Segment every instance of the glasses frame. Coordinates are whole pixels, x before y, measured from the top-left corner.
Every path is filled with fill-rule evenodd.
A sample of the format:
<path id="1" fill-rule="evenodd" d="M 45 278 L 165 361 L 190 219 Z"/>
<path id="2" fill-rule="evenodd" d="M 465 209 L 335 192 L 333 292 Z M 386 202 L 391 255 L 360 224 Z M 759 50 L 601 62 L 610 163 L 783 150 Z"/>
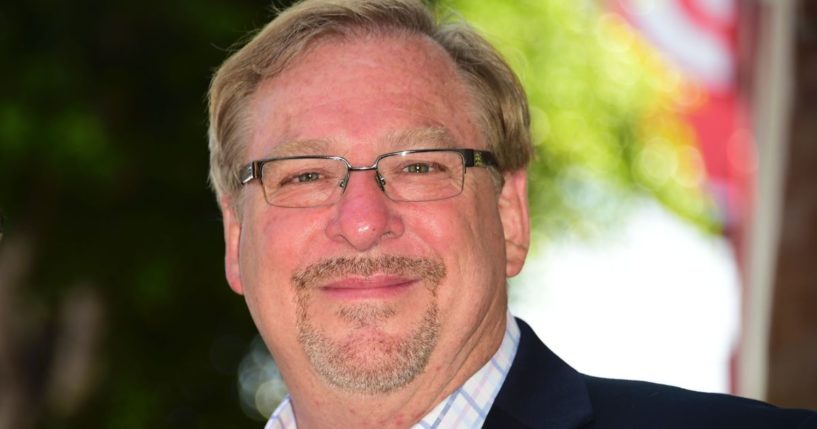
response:
<path id="1" fill-rule="evenodd" d="M 440 152 L 446 152 L 457 153 L 463 161 L 463 179 L 468 167 L 486 168 L 499 166 L 493 152 L 473 149 L 453 148 L 441 148 L 439 149 L 422 149 L 395 151 L 379 155 L 371 166 L 353 166 L 346 158 L 339 156 L 319 156 L 310 155 L 267 158 L 253 161 L 241 167 L 239 171 L 238 178 L 241 185 L 246 185 L 256 179 L 263 185 L 263 167 L 266 163 L 285 160 L 314 159 L 334 160 L 341 161 L 346 165 L 347 171 L 339 186 L 343 189 L 341 193 L 345 192 L 346 186 L 352 172 L 365 171 L 376 171 L 375 179 L 381 190 L 388 196 L 385 191 L 385 179 L 381 176 L 378 166 L 382 159 L 395 156 L 404 156 L 417 153 Z M 274 205 L 268 201 L 265 190 L 265 199 L 270 205 Z M 444 198 L 450 198 L 460 194 L 458 193 Z M 417 200 L 420 201 L 433 201 L 431 200 Z"/>

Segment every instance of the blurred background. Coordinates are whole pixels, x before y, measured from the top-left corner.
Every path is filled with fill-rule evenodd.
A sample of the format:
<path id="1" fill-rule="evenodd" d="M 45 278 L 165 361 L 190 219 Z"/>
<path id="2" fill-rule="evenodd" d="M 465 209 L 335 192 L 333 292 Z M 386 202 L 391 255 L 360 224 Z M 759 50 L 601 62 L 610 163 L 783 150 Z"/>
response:
<path id="1" fill-rule="evenodd" d="M 817 3 L 804 0 L 544 0 L 494 1 L 438 0 L 442 13 L 465 17 L 499 47 L 520 76 L 531 98 L 537 156 L 530 172 L 534 249 L 523 273 L 511 282 L 511 310 L 529 321 L 547 344 L 579 370 L 596 375 L 644 379 L 759 398 L 784 406 L 817 408 L 817 131 Z M 230 291 L 223 276 L 223 244 L 219 211 L 207 184 L 206 93 L 211 74 L 239 40 L 268 21 L 286 1 L 61 2 L 38 0 L 0 5 L 0 38 L 3 42 L 0 94 L 0 429 L 189 427 L 202 428 L 259 427 L 286 391 L 253 326 L 242 299 Z"/>

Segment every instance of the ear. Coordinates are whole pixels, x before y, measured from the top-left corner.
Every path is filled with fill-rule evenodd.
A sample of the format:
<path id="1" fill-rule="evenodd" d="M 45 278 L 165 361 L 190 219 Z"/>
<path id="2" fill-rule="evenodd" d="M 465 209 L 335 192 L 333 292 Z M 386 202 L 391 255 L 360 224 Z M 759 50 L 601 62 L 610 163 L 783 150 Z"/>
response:
<path id="1" fill-rule="evenodd" d="M 232 290 L 239 294 L 243 294 L 243 287 L 241 281 L 239 259 L 239 254 L 241 231 L 241 226 L 240 219 L 230 199 L 226 197 L 222 197 L 220 201 L 220 205 L 222 213 L 225 243 L 225 268 L 226 278 Z"/>
<path id="2" fill-rule="evenodd" d="M 525 170 L 504 173 L 504 184 L 499 196 L 499 211 L 504 233 L 506 252 L 506 277 L 512 277 L 518 274 L 523 266 L 528 252 L 530 241 L 530 233 L 527 192 L 527 174 Z"/>

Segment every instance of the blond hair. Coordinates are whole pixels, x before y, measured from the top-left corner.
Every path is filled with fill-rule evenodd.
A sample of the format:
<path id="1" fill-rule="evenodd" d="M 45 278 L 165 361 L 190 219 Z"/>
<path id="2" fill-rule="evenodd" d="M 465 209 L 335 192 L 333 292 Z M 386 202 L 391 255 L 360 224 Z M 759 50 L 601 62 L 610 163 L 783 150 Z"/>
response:
<path id="1" fill-rule="evenodd" d="M 449 55 L 477 102 L 478 116 L 485 138 L 498 161 L 500 171 L 510 171 L 525 168 L 531 155 L 528 105 L 524 91 L 514 73 L 495 49 L 469 26 L 463 22 L 439 23 L 421 0 L 305 0 L 284 11 L 264 27 L 245 45 L 229 57 L 215 73 L 209 90 L 209 120 L 210 180 L 217 197 L 233 196 L 240 187 L 237 174 L 242 162 L 248 162 L 241 159 L 248 138 L 247 115 L 249 100 L 261 81 L 277 76 L 296 58 L 307 50 L 315 40 L 331 35 L 345 36 L 366 33 L 388 33 L 424 35 L 440 45 Z"/>

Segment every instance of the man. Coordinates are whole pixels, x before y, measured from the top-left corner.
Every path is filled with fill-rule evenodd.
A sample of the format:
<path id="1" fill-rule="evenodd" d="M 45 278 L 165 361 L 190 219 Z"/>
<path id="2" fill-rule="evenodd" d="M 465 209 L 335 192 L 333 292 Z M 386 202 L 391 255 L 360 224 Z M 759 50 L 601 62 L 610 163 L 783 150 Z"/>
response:
<path id="1" fill-rule="evenodd" d="M 268 428 L 643 427 L 724 427 L 760 423 L 778 427 L 817 424 L 817 417 L 805 411 L 781 411 L 762 403 L 723 396 L 709 396 L 651 384 L 597 379 L 581 375 L 554 356 L 525 324 L 508 315 L 506 279 L 521 271 L 529 244 L 525 170 L 531 151 L 526 97 L 514 74 L 489 44 L 463 24 L 438 25 L 419 0 L 306 0 L 282 13 L 223 64 L 213 79 L 210 94 L 211 179 L 224 216 L 226 277 L 232 289 L 245 297 L 250 313 L 281 371 L 291 395 L 270 418 Z"/>

